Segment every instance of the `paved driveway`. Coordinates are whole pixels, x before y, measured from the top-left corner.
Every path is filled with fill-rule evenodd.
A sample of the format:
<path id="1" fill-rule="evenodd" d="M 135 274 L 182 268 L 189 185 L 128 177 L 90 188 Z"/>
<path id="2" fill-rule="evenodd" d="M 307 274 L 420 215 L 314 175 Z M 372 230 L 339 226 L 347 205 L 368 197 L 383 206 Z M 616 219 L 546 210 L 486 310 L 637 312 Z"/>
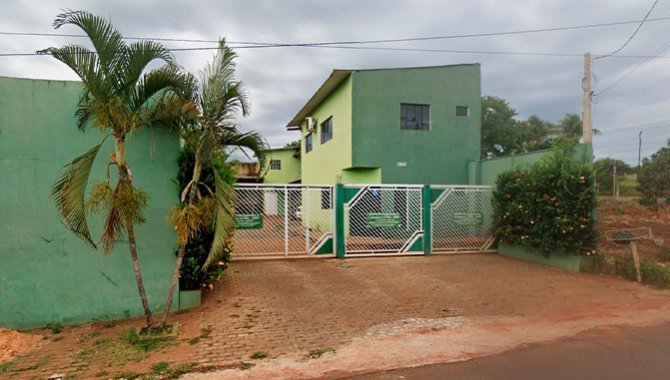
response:
<path id="1" fill-rule="evenodd" d="M 185 363 L 197 363 L 199 369 L 236 368 L 227 372 L 198 375 L 204 378 L 336 378 L 341 375 L 466 359 L 493 354 L 523 345 L 565 337 L 596 327 L 614 324 L 653 324 L 670 319 L 670 292 L 660 291 L 609 276 L 575 273 L 490 254 L 466 254 L 451 256 L 364 258 L 342 260 L 234 261 L 222 283 L 205 294 L 201 308 L 176 315 L 180 324 L 178 344 L 151 353 L 139 362 L 127 362 L 106 367 L 93 355 L 82 364 L 82 352 L 95 352 L 95 342 L 81 339 L 97 333 L 95 340 L 122 337 L 129 327 L 141 325 L 141 320 L 120 322 L 115 328 L 103 329 L 96 324 L 66 329 L 58 339 L 45 340 L 38 350 L 19 360 L 16 365 L 29 369 L 21 373 L 26 376 L 72 373 L 81 378 L 89 378 L 101 373 L 115 374 L 125 370 L 149 374 L 153 363 L 166 360 L 173 367 Z M 267 359 L 250 359 L 255 352 L 267 352 Z M 237 370 L 243 362 L 256 365 L 248 371 Z"/>

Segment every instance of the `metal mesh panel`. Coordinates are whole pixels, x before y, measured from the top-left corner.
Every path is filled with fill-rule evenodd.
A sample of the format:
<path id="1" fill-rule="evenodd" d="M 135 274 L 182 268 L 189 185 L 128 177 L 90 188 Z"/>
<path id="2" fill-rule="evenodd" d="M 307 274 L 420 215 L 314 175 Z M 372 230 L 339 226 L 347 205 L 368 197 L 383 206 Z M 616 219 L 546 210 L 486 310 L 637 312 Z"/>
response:
<path id="1" fill-rule="evenodd" d="M 488 248 L 493 240 L 491 229 L 493 212 L 492 199 L 492 187 L 474 186 L 463 187 L 454 186 L 450 187 L 433 187 L 444 190 L 432 204 L 432 248 L 436 251 L 480 251 Z"/>
<path id="2" fill-rule="evenodd" d="M 652 239 L 652 233 L 650 228 L 634 228 L 630 229 L 622 229 L 605 231 L 606 240 L 610 241 L 621 242 L 635 241 L 639 240 L 648 239 Z"/>
<path id="3" fill-rule="evenodd" d="M 258 185 L 238 185 L 235 189 L 235 213 L 238 225 L 233 237 L 234 255 L 243 257 L 252 256 L 305 255 L 315 253 L 328 237 L 332 238 L 333 224 L 332 187 Z M 322 192 L 326 192 L 330 203 L 324 209 L 320 209 Z"/>
<path id="4" fill-rule="evenodd" d="M 421 193 L 421 188 L 400 186 L 394 187 L 370 186 L 361 187 L 347 186 L 351 188 L 356 188 L 360 189 L 356 194 L 345 206 L 344 212 L 345 222 L 345 242 L 347 255 L 364 254 L 395 253 L 402 253 L 411 251 L 414 243 L 423 236 Z"/>

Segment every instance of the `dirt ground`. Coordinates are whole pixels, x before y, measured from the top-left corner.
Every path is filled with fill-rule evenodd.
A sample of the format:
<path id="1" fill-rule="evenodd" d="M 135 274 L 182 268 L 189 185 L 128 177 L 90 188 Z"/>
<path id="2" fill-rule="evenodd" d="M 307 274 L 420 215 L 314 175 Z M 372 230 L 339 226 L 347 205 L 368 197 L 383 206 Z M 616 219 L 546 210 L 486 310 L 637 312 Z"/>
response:
<path id="1" fill-rule="evenodd" d="M 632 228 L 647 227 L 651 228 L 653 237 L 663 239 L 663 243 L 661 247 L 650 241 L 642 241 L 637 244 L 642 259 L 650 259 L 660 262 L 670 262 L 670 207 L 665 207 L 654 210 L 639 204 L 636 198 L 621 198 L 617 200 L 610 197 L 598 199 L 598 224 L 601 235 L 598 251 L 607 256 L 631 256 L 629 244 L 619 244 L 606 241 L 604 235 L 605 231 L 626 228 Z M 664 250 L 668 252 L 663 255 Z"/>
<path id="2" fill-rule="evenodd" d="M 6 362 L 10 361 L 16 357 L 27 353 L 33 350 L 37 344 L 41 341 L 42 337 L 38 335 L 28 334 L 22 334 L 16 331 L 4 329 L 0 329 L 0 363 Z"/>
<path id="3" fill-rule="evenodd" d="M 142 325 L 141 320 L 89 324 L 65 328 L 57 335 L 45 329 L 26 332 L 41 339 L 36 350 L 0 366 L 0 378 L 20 379 L 45 378 L 54 373 L 68 373 L 68 379 L 131 377 L 143 373 L 147 379 L 179 375 L 184 372 L 215 372 L 189 376 L 197 378 L 339 378 L 343 371 L 359 373 L 478 357 L 508 350 L 521 345 L 558 339 L 600 326 L 661 323 L 670 319 L 670 292 L 657 290 L 610 276 L 574 273 L 490 254 L 476 254 L 334 260 L 253 261 L 233 262 L 223 282 L 213 290 L 205 293 L 202 307 L 174 316 L 179 323 L 178 338 L 158 344 L 147 351 L 128 342 L 128 330 Z"/>

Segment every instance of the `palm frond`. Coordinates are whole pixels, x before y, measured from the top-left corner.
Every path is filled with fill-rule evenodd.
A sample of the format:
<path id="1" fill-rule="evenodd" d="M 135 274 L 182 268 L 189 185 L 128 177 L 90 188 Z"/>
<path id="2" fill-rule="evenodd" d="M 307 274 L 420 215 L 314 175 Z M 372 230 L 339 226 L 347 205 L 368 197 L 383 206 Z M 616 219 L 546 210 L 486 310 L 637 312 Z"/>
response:
<path id="1" fill-rule="evenodd" d="M 155 106 L 161 96 L 169 96 L 171 92 L 185 99 L 191 99 L 194 88 L 196 86 L 194 78 L 190 75 L 184 74 L 174 67 L 166 66 L 147 73 L 138 81 L 130 98 L 128 103 L 129 113 L 139 113 L 143 110 L 147 110 L 151 107 Z"/>
<path id="2" fill-rule="evenodd" d="M 102 142 L 83 154 L 76 158 L 64 167 L 58 177 L 51 190 L 51 196 L 55 203 L 58 214 L 64 225 L 83 240 L 94 248 L 96 247 L 91 238 L 86 219 L 86 208 L 84 199 L 86 187 L 92 166 L 102 145 Z"/>
<path id="3" fill-rule="evenodd" d="M 232 204 L 234 195 L 232 186 L 224 182 L 216 171 L 214 171 L 215 183 L 215 189 L 214 198 L 217 206 L 213 242 L 207 259 L 203 268 L 207 268 L 214 263 L 219 261 L 224 255 L 230 238 L 235 225 L 234 216 L 234 212 Z"/>
<path id="4" fill-rule="evenodd" d="M 124 228 L 120 211 L 115 207 L 111 207 L 108 212 L 105 222 L 101 239 L 102 244 L 103 242 L 103 251 L 105 255 L 109 254 L 114 249 L 117 239 L 120 239 L 124 237 Z"/>
<path id="5" fill-rule="evenodd" d="M 201 79 L 202 87 L 199 100 L 203 115 L 203 117 L 213 123 L 221 124 L 229 121 L 240 111 L 245 117 L 249 112 L 249 97 L 243 82 L 235 80 L 235 71 L 236 65 L 234 60 L 237 56 L 235 52 L 227 46 L 224 39 L 219 41 L 219 48 L 213 62 L 205 67 L 201 72 Z"/>
<path id="6" fill-rule="evenodd" d="M 51 47 L 37 52 L 39 54 L 43 54 L 50 55 L 70 67 L 79 77 L 82 81 L 90 95 L 96 98 L 103 98 L 109 95 L 108 89 L 105 85 L 104 76 L 100 71 L 100 63 L 96 54 L 85 47 L 76 45 L 67 45 L 60 48 Z"/>
<path id="7" fill-rule="evenodd" d="M 110 21 L 86 11 L 77 11 L 67 10 L 63 13 L 58 15 L 53 24 L 54 28 L 58 29 L 63 26 L 69 24 L 77 26 L 84 31 L 91 41 L 99 58 L 100 64 L 106 74 L 110 74 L 116 71 L 116 67 L 119 59 L 123 54 L 118 54 L 123 51 L 126 46 L 119 31 L 112 25 Z"/>
<path id="8" fill-rule="evenodd" d="M 230 127 L 219 130 L 219 145 L 227 147 L 245 148 L 253 152 L 259 161 L 260 168 L 265 168 L 266 158 L 266 152 L 269 147 L 262 135 L 257 132 L 252 131 L 250 132 L 241 133 L 234 127 Z"/>
<path id="9" fill-rule="evenodd" d="M 140 79 L 147 66 L 154 60 L 161 60 L 170 66 L 177 67 L 177 65 L 173 55 L 165 46 L 157 42 L 148 40 L 141 40 L 128 45 L 126 61 L 123 70 L 123 75 L 122 80 L 125 88 L 132 88 Z"/>

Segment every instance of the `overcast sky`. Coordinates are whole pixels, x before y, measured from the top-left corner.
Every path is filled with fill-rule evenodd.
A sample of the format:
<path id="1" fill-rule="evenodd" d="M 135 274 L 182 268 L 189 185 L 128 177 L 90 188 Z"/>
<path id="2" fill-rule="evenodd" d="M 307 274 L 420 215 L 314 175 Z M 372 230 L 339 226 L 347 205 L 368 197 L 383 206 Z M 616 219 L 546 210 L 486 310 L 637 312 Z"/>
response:
<path id="1" fill-rule="evenodd" d="M 109 17 L 125 36 L 141 37 L 215 40 L 221 36 L 232 42 L 255 42 L 290 43 L 370 40 L 455 35 L 595 24 L 643 19 L 653 0 L 567 0 L 545 1 L 532 0 L 406 1 L 267 1 L 97 0 L 60 2 L 3 0 L 0 4 L 0 32 L 25 32 L 52 33 L 52 21 L 62 8 L 83 9 Z M 534 56 L 499 54 L 358 50 L 306 47 L 238 49 L 238 77 L 245 81 L 250 91 L 252 103 L 251 116 L 240 121 L 242 128 L 259 130 L 274 147 L 298 138 L 297 133 L 284 131 L 285 126 L 334 68 L 348 69 L 437 65 L 478 62 L 482 64 L 482 94 L 498 96 L 508 100 L 522 119 L 532 114 L 556 122 L 567 112 L 581 114 L 583 61 L 582 57 Z M 649 156 L 670 138 L 670 59 L 653 59 L 640 66 L 606 93 L 595 97 L 594 126 L 604 133 L 594 138 L 597 157 L 611 156 L 636 164 L 638 132 L 643 131 L 642 156 Z M 553 32 L 368 45 L 379 47 L 508 52 L 583 54 L 589 50 L 594 56 L 609 53 L 621 46 L 635 30 L 636 24 Z M 76 76 L 62 64 L 47 56 L 0 57 L 0 76 L 76 80 Z M 647 22 L 620 55 L 670 55 L 670 20 Z M 0 35 L 0 53 L 29 53 L 39 49 L 71 43 L 82 43 L 82 39 L 57 37 Z M 594 91 L 598 94 L 642 62 L 644 58 L 611 58 L 594 60 L 593 71 L 597 79 Z M 213 51 L 174 52 L 180 64 L 195 74 L 212 57 Z M 660 0 L 649 18 L 670 17 L 670 0 Z M 171 48 L 210 47 L 211 43 L 165 42 Z M 79 29 L 66 27 L 57 32 L 79 34 Z"/>

